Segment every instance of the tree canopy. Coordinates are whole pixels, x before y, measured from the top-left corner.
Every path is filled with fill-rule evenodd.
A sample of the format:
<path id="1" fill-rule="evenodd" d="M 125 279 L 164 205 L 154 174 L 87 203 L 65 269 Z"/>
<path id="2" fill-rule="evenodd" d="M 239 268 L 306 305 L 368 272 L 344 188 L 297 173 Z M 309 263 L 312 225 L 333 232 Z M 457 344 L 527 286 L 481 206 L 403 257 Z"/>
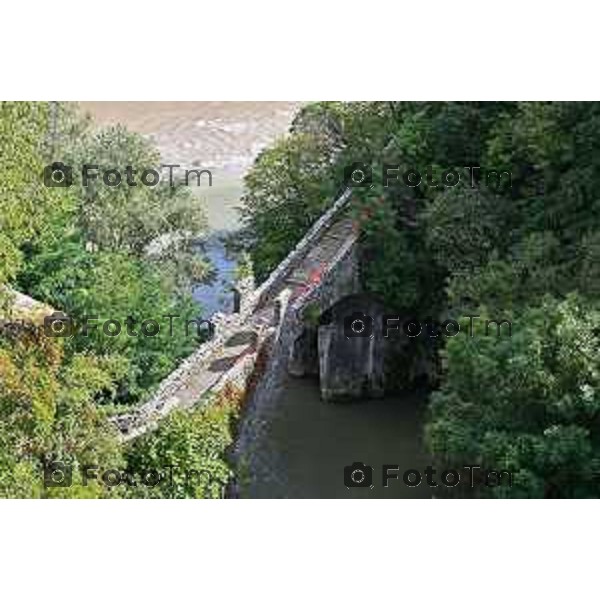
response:
<path id="1" fill-rule="evenodd" d="M 512 320 L 512 338 L 453 336 L 427 356 L 438 376 L 430 382 L 434 388 L 427 427 L 427 441 L 439 461 L 455 465 L 464 461 L 518 471 L 517 485 L 507 493 L 520 496 L 592 496 L 598 493 L 595 476 L 600 455 L 598 388 L 598 270 L 600 219 L 597 189 L 600 184 L 600 107 L 598 103 L 369 102 L 357 103 L 321 103 L 304 107 L 283 147 L 291 148 L 306 136 L 328 140 L 328 170 L 289 192 L 289 186 L 272 176 L 267 195 L 288 200 L 272 215 L 258 166 L 251 176 L 246 206 L 247 224 L 257 241 L 249 245 L 258 273 L 271 265 L 263 250 L 277 244 L 279 257 L 292 248 L 293 237 L 276 225 L 290 219 L 312 221 L 325 201 L 324 179 L 333 175 L 342 186 L 346 167 L 356 162 L 373 166 L 373 185 L 354 189 L 352 210 L 361 229 L 362 277 L 365 287 L 399 312 L 422 318 L 457 318 L 471 314 Z M 422 178 L 385 184 L 383 165 L 392 165 L 401 173 L 418 172 Z M 395 383 L 409 384 L 404 357 L 390 369 Z M 451 185 L 440 184 L 442 172 L 460 171 L 460 181 Z M 287 156 L 278 171 L 295 170 L 295 157 Z M 277 150 L 267 150 L 261 164 L 275 158 Z M 509 184 L 499 176 L 501 172 L 510 173 Z"/>

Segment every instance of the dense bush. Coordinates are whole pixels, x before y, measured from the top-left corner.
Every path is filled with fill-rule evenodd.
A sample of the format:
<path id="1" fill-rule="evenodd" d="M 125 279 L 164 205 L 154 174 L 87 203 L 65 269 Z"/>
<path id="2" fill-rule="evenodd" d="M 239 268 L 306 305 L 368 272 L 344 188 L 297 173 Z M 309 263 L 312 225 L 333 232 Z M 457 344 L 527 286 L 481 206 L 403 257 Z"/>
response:
<path id="1" fill-rule="evenodd" d="M 0 103 L 0 243 L 0 318 L 4 318 L 11 301 L 5 283 L 68 314 L 77 323 L 85 316 L 97 316 L 99 327 L 87 336 L 79 334 L 64 340 L 44 336 L 39 322 L 20 328 L 0 331 L 0 496 L 58 496 L 90 497 L 119 495 L 121 491 L 97 484 L 81 485 L 80 466 L 96 463 L 101 469 L 126 468 L 121 444 L 105 416 L 112 403 L 135 403 L 148 394 L 201 340 L 192 331 L 186 336 L 184 323 L 201 315 L 189 292 L 192 284 L 210 276 L 210 267 L 194 247 L 194 241 L 205 228 L 205 216 L 188 188 L 177 185 L 107 187 L 97 180 L 84 187 L 79 174 L 83 163 L 123 170 L 128 164 L 139 170 L 158 167 L 159 156 L 142 137 L 118 127 L 92 133 L 86 121 L 67 103 Z M 44 466 L 56 460 L 73 465 L 72 487 L 43 487 Z M 43 176 L 45 164 L 60 161 L 72 167 L 74 178 L 71 187 L 46 187 Z M 102 333 L 102 322 L 114 318 L 123 324 L 129 316 L 137 321 L 138 335 L 109 336 Z M 161 332 L 153 337 L 139 334 L 139 322 L 150 318 L 161 324 Z M 177 315 L 171 336 L 166 315 Z"/>
<path id="2" fill-rule="evenodd" d="M 486 334 L 483 323 L 489 316 L 482 312 L 480 319 L 474 320 L 473 338 L 461 335 L 449 339 L 445 352 L 447 371 L 441 390 L 432 394 L 431 419 L 427 432 L 431 447 L 438 457 L 451 464 L 477 464 L 493 469 L 506 469 L 516 474 L 514 488 L 483 488 L 483 492 L 533 497 L 595 497 L 600 491 L 598 469 L 600 465 L 600 376 L 597 333 L 600 329 L 600 313 L 586 305 L 575 295 L 561 302 L 548 298 L 538 307 L 519 310 L 513 317 L 513 336 Z"/>
<path id="3" fill-rule="evenodd" d="M 174 411 L 159 425 L 158 429 L 135 440 L 127 454 L 128 465 L 133 473 L 156 472 L 164 476 L 157 486 L 140 488 L 127 491 L 132 495 L 143 495 L 147 497 L 180 498 L 221 498 L 233 474 L 225 453 L 233 440 L 233 426 L 239 410 L 239 404 L 243 395 L 241 391 L 226 388 L 209 405 L 190 411 Z"/>
<path id="4" fill-rule="evenodd" d="M 15 241 L 13 251 L 21 254 L 15 283 L 21 290 L 67 314 L 76 322 L 87 316 L 97 316 L 99 325 L 90 335 L 75 335 L 66 346 L 67 352 L 91 352 L 99 356 L 120 357 L 128 366 L 119 382 L 116 401 L 131 403 L 140 400 L 198 344 L 198 336 L 185 334 L 185 323 L 201 315 L 189 292 L 191 284 L 209 278 L 210 268 L 193 244 L 206 225 L 205 216 L 188 188 L 177 184 L 170 188 L 168 181 L 153 187 L 140 184 L 138 175 L 146 168 L 159 169 L 159 154 L 140 136 L 117 126 L 95 133 L 86 129 L 87 123 L 69 106 L 59 104 L 50 114 L 45 104 L 31 104 L 32 115 L 42 114 L 32 124 L 38 126 L 26 149 L 36 161 L 34 197 L 48 205 L 39 220 L 40 226 L 35 230 L 28 221 L 15 221 L 11 235 Z M 40 188 L 43 159 L 58 158 L 73 169 L 73 185 L 65 188 Z M 127 335 L 124 324 L 119 336 L 111 337 L 102 333 L 102 323 L 111 319 L 124 323 L 129 316 L 139 322 L 150 319 L 157 321 L 162 328 L 157 336 Z M 102 169 L 115 168 L 124 173 L 128 164 L 137 170 L 137 186 L 122 185 L 111 188 L 102 182 Z M 2 123 L 22 135 L 24 111 L 5 109 Z M 81 171 L 82 164 L 97 165 L 98 177 L 83 186 Z M 18 189 L 30 186 L 31 173 L 14 172 Z M 27 202 L 11 211 L 26 216 L 29 210 Z M 178 316 L 171 336 L 168 314 Z"/>
<path id="5" fill-rule="evenodd" d="M 119 382 L 118 400 L 130 403 L 139 400 L 172 370 L 180 359 L 186 356 L 197 346 L 199 339 L 193 326 L 186 331 L 185 324 L 200 315 L 198 307 L 189 296 L 177 294 L 165 283 L 157 266 L 121 252 L 100 251 L 89 253 L 77 242 L 65 242 L 44 248 L 43 253 L 32 257 L 23 275 L 27 277 L 29 293 L 68 314 L 79 327 L 90 316 L 90 331 L 85 335 L 79 333 L 68 339 L 67 349 L 72 352 L 90 351 L 102 356 L 118 356 L 127 361 L 128 368 L 124 377 Z M 144 335 L 140 324 L 146 320 L 154 320 L 161 329 L 155 335 Z M 102 325 L 111 320 L 119 321 L 121 332 L 114 337 L 106 335 Z M 130 317 L 134 319 L 133 336 L 127 333 L 126 320 Z M 178 315 L 172 321 L 172 333 L 170 320 L 166 315 Z"/>
<path id="6" fill-rule="evenodd" d="M 101 497 L 107 492 L 97 485 L 81 486 L 79 465 L 98 464 L 107 469 L 122 467 L 124 463 L 116 433 L 96 406 L 94 399 L 99 392 L 114 391 L 113 377 L 122 367 L 116 360 L 102 359 L 86 354 L 79 354 L 70 358 L 65 355 L 62 341 L 45 336 L 40 330 L 33 327 L 13 330 L 0 336 L 0 463 L 0 497 Z M 44 467 L 56 460 L 73 466 L 73 487 L 44 487 Z"/>
<path id="7" fill-rule="evenodd" d="M 243 198 L 242 217 L 251 236 L 248 246 L 254 265 L 255 274 L 259 280 L 265 279 L 302 237 L 307 228 L 322 214 L 331 198 L 332 190 L 331 148 L 326 139 L 317 132 L 300 132 L 282 139 L 260 154 L 245 180 L 246 193 Z"/>
<path id="8" fill-rule="evenodd" d="M 0 285 L 14 278 L 23 265 L 24 248 L 30 240 L 40 237 L 51 222 L 63 213 L 65 203 L 64 196 L 57 192 L 57 188 L 49 188 L 43 185 L 42 174 L 46 158 L 43 152 L 43 142 L 47 133 L 49 114 L 48 104 L 27 102 L 0 102 L 0 171 L 3 175 L 0 179 Z"/>

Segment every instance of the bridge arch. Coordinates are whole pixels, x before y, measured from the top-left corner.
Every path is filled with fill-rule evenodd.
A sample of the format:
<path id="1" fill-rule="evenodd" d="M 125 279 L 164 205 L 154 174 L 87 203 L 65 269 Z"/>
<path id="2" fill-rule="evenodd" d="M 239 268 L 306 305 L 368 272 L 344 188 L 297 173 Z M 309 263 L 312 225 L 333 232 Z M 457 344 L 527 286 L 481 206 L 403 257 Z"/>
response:
<path id="1" fill-rule="evenodd" d="M 352 293 L 340 298 L 321 312 L 321 307 L 316 301 L 304 307 L 301 316 L 302 325 L 290 348 L 289 373 L 295 376 L 319 377 L 322 400 L 330 401 L 345 401 L 368 397 L 381 397 L 384 392 L 384 372 L 385 342 L 382 329 L 384 304 L 378 297 L 365 293 Z"/>

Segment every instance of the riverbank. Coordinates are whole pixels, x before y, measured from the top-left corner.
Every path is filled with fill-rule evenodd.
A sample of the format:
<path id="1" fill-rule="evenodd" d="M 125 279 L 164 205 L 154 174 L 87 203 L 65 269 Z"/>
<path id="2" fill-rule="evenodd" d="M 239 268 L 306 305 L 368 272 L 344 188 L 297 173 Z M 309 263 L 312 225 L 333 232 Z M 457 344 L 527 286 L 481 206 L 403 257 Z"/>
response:
<path id="1" fill-rule="evenodd" d="M 234 230 L 240 225 L 236 209 L 243 191 L 243 177 L 261 150 L 272 144 L 274 140 L 286 133 L 296 112 L 302 104 L 298 102 L 79 102 L 82 111 L 89 113 L 97 127 L 120 124 L 146 137 L 158 150 L 164 163 L 181 164 L 183 168 L 202 168 L 211 170 L 213 177 L 213 187 L 193 188 L 207 215 L 210 231 Z"/>
<path id="2" fill-rule="evenodd" d="M 212 174 L 212 186 L 204 185 L 192 189 L 207 217 L 208 230 L 202 242 L 206 254 L 215 268 L 215 279 L 211 285 L 200 285 L 193 289 L 193 296 L 202 307 L 204 317 L 210 317 L 215 311 L 230 312 L 232 307 L 231 285 L 237 261 L 227 252 L 222 240 L 223 236 L 239 228 L 240 224 L 238 208 L 244 187 L 243 180 L 245 174 L 261 150 L 286 133 L 293 118 L 302 103 L 296 102 L 79 102 L 81 109 L 91 115 L 94 124 L 99 127 L 120 124 L 146 137 L 158 150 L 165 164 L 178 164 L 185 168 L 208 168 Z"/>

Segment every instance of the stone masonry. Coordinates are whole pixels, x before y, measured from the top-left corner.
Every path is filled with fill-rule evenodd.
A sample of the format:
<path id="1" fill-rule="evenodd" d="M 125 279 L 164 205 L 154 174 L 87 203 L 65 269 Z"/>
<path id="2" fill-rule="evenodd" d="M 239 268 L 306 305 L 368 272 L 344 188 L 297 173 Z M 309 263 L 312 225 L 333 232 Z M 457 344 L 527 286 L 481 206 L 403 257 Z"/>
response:
<path id="1" fill-rule="evenodd" d="M 262 285 L 241 301 L 240 312 L 230 315 L 217 314 L 213 318 L 216 333 L 212 340 L 204 344 L 163 381 L 151 399 L 130 413 L 110 418 L 126 440 L 134 438 L 154 427 L 163 418 L 176 408 L 189 408 L 209 401 L 214 393 L 230 382 L 243 388 L 254 370 L 257 357 L 266 349 L 270 349 L 267 371 L 261 378 L 256 392 L 263 396 L 269 396 L 279 378 L 277 373 L 288 365 L 290 343 L 295 333 L 300 334 L 302 329 L 302 309 L 309 303 L 316 302 L 325 310 L 342 296 L 354 292 L 358 281 L 354 249 L 356 244 L 357 235 L 352 222 L 343 215 L 350 198 L 350 190 L 346 190 L 311 228 L 297 246 Z M 247 421 L 252 422 L 251 409 Z"/>

